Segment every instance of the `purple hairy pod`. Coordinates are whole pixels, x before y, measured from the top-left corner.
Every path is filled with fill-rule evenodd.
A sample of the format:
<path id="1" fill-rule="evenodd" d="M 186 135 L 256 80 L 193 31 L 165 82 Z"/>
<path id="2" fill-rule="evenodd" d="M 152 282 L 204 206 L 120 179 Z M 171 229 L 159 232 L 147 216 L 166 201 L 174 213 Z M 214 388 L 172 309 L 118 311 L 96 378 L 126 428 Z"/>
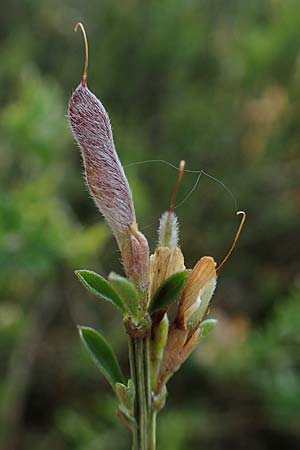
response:
<path id="1" fill-rule="evenodd" d="M 69 106 L 69 115 L 71 127 L 75 138 L 79 145 L 82 153 L 87 183 L 96 204 L 104 216 L 111 227 L 118 241 L 122 240 L 123 234 L 128 234 L 130 225 L 136 222 L 135 214 L 132 197 L 128 182 L 116 151 L 109 117 L 104 107 L 100 101 L 88 88 L 86 84 L 82 81 L 75 90 L 71 98 Z"/>
<path id="2" fill-rule="evenodd" d="M 84 35 L 86 56 L 83 77 L 81 82 L 72 94 L 69 104 L 69 119 L 73 134 L 81 150 L 88 188 L 97 206 L 110 226 L 115 236 L 122 254 L 125 269 L 129 277 L 133 279 L 136 283 L 144 286 L 146 282 L 144 272 L 142 281 L 140 281 L 142 272 L 148 267 L 148 244 L 146 238 L 137 231 L 137 227 L 132 195 L 125 173 L 117 154 L 114 143 L 112 129 L 108 114 L 100 101 L 87 87 L 88 50 L 87 41 L 83 26 L 79 23 L 76 28 L 80 27 Z"/>

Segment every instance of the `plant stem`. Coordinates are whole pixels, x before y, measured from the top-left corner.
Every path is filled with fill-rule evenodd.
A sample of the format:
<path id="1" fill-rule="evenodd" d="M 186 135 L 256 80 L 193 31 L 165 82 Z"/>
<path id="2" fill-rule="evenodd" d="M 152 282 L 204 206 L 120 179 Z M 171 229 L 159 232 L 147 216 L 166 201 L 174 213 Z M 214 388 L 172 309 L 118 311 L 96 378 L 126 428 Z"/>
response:
<path id="1" fill-rule="evenodd" d="M 137 389 L 137 382 L 136 363 L 135 358 L 134 339 L 130 337 L 129 338 L 129 357 L 130 367 L 131 377 L 136 389 Z M 139 428 L 136 423 L 135 427 L 132 431 L 132 450 L 138 450 L 139 446 Z M 137 401 L 135 401 L 135 410 L 137 405 Z"/>
<path id="2" fill-rule="evenodd" d="M 156 424 L 157 412 L 153 410 L 152 410 L 150 414 L 150 443 L 149 450 L 156 450 Z"/>
<path id="3" fill-rule="evenodd" d="M 147 335 L 144 340 L 143 346 L 144 356 L 144 361 L 145 381 L 146 395 L 147 403 L 148 415 L 148 419 L 150 422 L 151 409 L 152 409 L 151 380 L 151 368 L 150 347 L 150 339 Z"/>
<path id="4" fill-rule="evenodd" d="M 152 445 L 153 440 L 152 436 L 153 432 L 151 424 L 151 385 L 150 372 L 149 339 L 148 337 L 129 337 L 129 349 L 131 372 L 132 378 L 135 384 L 136 390 L 135 413 L 135 418 L 137 426 L 136 440 L 133 444 L 132 450 L 155 450 L 155 446 Z"/>
<path id="5" fill-rule="evenodd" d="M 139 409 L 139 426 L 141 439 L 140 440 L 140 450 L 148 450 L 148 438 L 147 434 L 148 416 L 148 407 L 146 387 L 147 382 L 146 377 L 145 369 L 144 352 L 144 339 L 135 338 L 135 342 L 136 360 L 137 384 L 137 397 Z"/>

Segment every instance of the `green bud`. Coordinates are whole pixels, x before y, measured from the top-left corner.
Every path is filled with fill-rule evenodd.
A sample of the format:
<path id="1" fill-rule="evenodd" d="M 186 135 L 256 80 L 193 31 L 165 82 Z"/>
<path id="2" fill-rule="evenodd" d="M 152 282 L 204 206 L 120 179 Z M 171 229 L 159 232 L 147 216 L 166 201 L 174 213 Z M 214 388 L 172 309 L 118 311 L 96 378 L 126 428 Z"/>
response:
<path id="1" fill-rule="evenodd" d="M 152 389 L 155 390 L 156 385 L 157 381 L 157 377 L 159 372 L 161 363 L 164 355 L 164 350 L 167 342 L 169 326 L 169 321 L 167 315 L 165 314 L 162 320 L 153 328 L 152 337 L 150 344 L 151 369 L 151 375 Z"/>
<path id="2" fill-rule="evenodd" d="M 178 221 L 177 217 L 173 211 L 167 211 L 161 216 L 159 225 L 158 236 L 159 234 L 158 245 L 160 247 L 168 247 L 171 249 L 178 247 L 178 240 L 179 230 Z"/>
<path id="3" fill-rule="evenodd" d="M 216 319 L 208 319 L 204 321 L 203 321 L 200 326 L 201 336 L 204 337 L 205 337 L 212 332 L 215 328 L 218 322 Z"/>
<path id="4" fill-rule="evenodd" d="M 135 398 L 135 387 L 133 381 L 130 378 L 126 387 L 123 383 L 116 383 L 115 386 L 115 391 L 120 402 L 120 409 L 130 415 L 133 415 Z"/>

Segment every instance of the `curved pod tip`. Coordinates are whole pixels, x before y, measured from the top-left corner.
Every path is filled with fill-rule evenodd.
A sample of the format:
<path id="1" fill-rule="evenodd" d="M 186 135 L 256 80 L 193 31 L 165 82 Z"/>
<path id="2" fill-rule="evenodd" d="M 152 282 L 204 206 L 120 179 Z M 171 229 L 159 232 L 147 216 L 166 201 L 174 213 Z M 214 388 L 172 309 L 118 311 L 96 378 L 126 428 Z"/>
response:
<path id="1" fill-rule="evenodd" d="M 83 36 L 85 48 L 85 60 L 83 73 L 82 80 L 83 85 L 87 85 L 88 69 L 89 55 L 88 42 L 87 37 L 84 26 L 83 25 L 81 22 L 79 22 L 75 25 L 74 30 L 76 33 L 79 27 L 81 31 Z"/>

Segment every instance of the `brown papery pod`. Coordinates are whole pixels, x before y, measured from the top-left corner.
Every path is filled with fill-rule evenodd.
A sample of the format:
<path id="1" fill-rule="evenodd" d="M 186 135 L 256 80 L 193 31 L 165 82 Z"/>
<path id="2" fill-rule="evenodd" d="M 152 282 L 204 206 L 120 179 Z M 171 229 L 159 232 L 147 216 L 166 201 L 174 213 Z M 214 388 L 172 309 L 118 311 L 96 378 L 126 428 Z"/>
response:
<path id="1" fill-rule="evenodd" d="M 178 328 L 187 329 L 187 323 L 190 318 L 197 310 L 200 306 L 201 302 L 201 292 L 212 279 L 216 279 L 216 263 L 212 257 L 204 256 L 197 263 L 191 273 L 180 299 L 176 321 Z"/>
<path id="2" fill-rule="evenodd" d="M 188 331 L 178 328 L 174 322 L 169 330 L 168 338 L 163 358 L 158 376 L 157 386 L 157 390 L 160 391 L 169 378 L 179 369 L 197 345 L 201 336 L 201 331 L 198 327 L 190 336 Z"/>
<path id="3" fill-rule="evenodd" d="M 182 363 L 182 358 L 181 353 L 188 337 L 188 331 L 177 328 L 176 324 L 174 322 L 169 330 L 167 342 L 165 349 L 164 354 L 159 373 L 157 386 L 157 390 L 160 391 L 162 387 L 168 380 L 180 367 Z"/>
<path id="4" fill-rule="evenodd" d="M 167 278 L 178 272 L 185 270 L 184 259 L 183 255 L 180 248 L 178 247 L 171 249 L 167 247 L 158 247 L 153 255 L 150 256 L 150 286 L 149 288 L 150 298 L 152 298 L 154 294 Z"/>
<path id="5" fill-rule="evenodd" d="M 148 244 L 146 238 L 137 231 L 133 234 L 132 229 L 137 230 L 135 213 L 131 191 L 124 171 L 117 154 L 114 143 L 112 130 L 108 114 L 100 101 L 87 87 L 88 55 L 88 46 L 85 31 L 82 24 L 78 23 L 75 28 L 75 32 L 80 27 L 84 37 L 86 57 L 82 80 L 73 93 L 69 103 L 69 119 L 73 134 L 81 150 L 84 165 L 87 184 L 90 192 L 97 206 L 109 224 L 116 238 L 121 251 L 127 275 L 138 284 L 146 284 L 145 280 L 137 280 L 137 275 L 148 269 Z M 139 257 L 135 256 L 137 251 L 141 252 Z M 140 267 L 132 267 L 132 263 L 137 265 Z M 139 238 L 137 243 L 136 239 L 137 234 Z"/>

